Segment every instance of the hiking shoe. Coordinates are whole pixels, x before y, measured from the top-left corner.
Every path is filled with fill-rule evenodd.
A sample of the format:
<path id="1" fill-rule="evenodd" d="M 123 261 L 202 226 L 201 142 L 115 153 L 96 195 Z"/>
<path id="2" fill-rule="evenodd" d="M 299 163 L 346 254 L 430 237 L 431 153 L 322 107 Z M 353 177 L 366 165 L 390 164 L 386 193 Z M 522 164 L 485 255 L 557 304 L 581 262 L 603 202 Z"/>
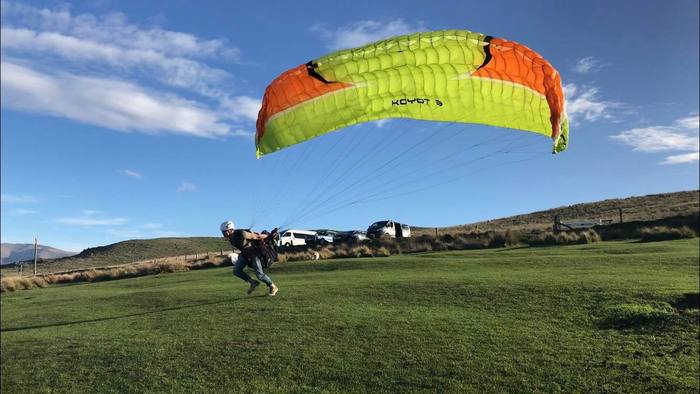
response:
<path id="1" fill-rule="evenodd" d="M 276 285 L 272 284 L 271 285 L 269 288 L 269 292 L 268 295 L 270 296 L 274 296 L 276 295 L 278 291 L 278 287 Z"/>
<path id="2" fill-rule="evenodd" d="M 247 294 L 250 294 L 256 289 L 260 282 L 253 280 L 250 282 L 250 286 L 248 290 L 247 289 Z"/>

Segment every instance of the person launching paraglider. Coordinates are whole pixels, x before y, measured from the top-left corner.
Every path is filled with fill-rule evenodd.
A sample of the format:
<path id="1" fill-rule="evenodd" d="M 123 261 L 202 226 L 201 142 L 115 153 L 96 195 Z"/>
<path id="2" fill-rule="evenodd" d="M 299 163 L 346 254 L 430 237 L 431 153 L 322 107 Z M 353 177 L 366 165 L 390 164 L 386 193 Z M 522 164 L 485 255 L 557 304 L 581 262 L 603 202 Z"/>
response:
<path id="1" fill-rule="evenodd" d="M 262 281 L 268 286 L 268 296 L 275 296 L 278 291 L 278 287 L 273 283 L 271 278 L 263 270 L 269 268 L 277 258 L 276 245 L 279 235 L 277 229 L 272 230 L 269 234 L 265 231 L 261 233 L 257 233 L 246 229 L 235 229 L 233 221 L 226 221 L 221 224 L 220 229 L 223 235 L 231 244 L 234 249 L 240 251 L 240 255 L 236 258 L 232 258 L 234 266 L 233 274 L 243 280 L 251 284 L 246 294 L 251 294 Z M 259 281 L 251 278 L 243 269 L 247 266 L 251 267 Z"/>

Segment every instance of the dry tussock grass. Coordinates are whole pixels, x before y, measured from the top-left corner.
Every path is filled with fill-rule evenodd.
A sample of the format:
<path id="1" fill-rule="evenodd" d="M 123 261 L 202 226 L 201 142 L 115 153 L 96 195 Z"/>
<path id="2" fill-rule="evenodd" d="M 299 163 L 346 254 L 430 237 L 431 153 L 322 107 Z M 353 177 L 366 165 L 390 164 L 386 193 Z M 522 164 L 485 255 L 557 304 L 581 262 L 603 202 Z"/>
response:
<path id="1" fill-rule="evenodd" d="M 652 227 L 640 228 L 640 239 L 644 242 L 650 242 L 667 240 L 691 238 L 697 237 L 698 235 L 696 231 L 686 226 L 678 228 L 673 228 L 665 226 L 656 226 Z"/>
<path id="2" fill-rule="evenodd" d="M 585 244 L 596 242 L 600 242 L 602 240 L 599 234 L 594 230 L 589 229 L 582 231 L 571 231 L 552 233 L 554 232 L 545 232 L 537 235 L 528 242 L 530 246 L 547 246 L 562 245 Z"/>
<path id="3" fill-rule="evenodd" d="M 199 269 L 227 265 L 231 265 L 231 260 L 221 256 L 215 256 L 209 259 L 201 258 L 196 260 L 186 261 L 176 258 L 171 258 L 135 263 L 116 267 L 104 268 L 95 268 L 73 272 L 50 274 L 33 277 L 23 277 L 13 276 L 1 277 L 0 292 L 28 289 L 35 287 L 44 287 L 50 284 L 81 282 L 94 282 L 119 279 L 163 273 L 183 272 L 192 269 Z"/>
<path id="4" fill-rule="evenodd" d="M 30 289 L 34 287 L 45 287 L 49 284 L 44 278 L 39 276 L 35 277 L 6 276 L 0 279 L 0 292 L 12 291 L 20 289 Z"/>

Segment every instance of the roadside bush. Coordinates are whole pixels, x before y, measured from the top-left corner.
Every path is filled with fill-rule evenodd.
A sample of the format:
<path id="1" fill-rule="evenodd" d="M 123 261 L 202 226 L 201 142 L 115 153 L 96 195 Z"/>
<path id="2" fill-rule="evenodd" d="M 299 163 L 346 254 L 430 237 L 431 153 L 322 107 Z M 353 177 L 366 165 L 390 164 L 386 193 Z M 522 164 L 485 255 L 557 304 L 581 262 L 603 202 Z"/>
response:
<path id="1" fill-rule="evenodd" d="M 506 238 L 504 234 L 498 233 L 494 233 L 489 236 L 487 246 L 491 248 L 500 248 L 505 247 L 506 243 Z"/>
<path id="2" fill-rule="evenodd" d="M 42 288 L 46 287 L 48 284 L 46 280 L 42 277 L 40 276 L 36 276 L 38 277 L 32 277 L 32 279 L 31 279 L 34 286 Z"/>
<path id="3" fill-rule="evenodd" d="M 29 278 L 24 277 L 21 277 L 17 278 L 17 287 L 21 289 L 30 289 L 33 287 L 33 283 L 31 279 Z"/>
<path id="4" fill-rule="evenodd" d="M 692 229 L 686 226 L 678 228 L 671 228 L 664 226 L 656 226 L 654 227 L 647 227 L 640 229 L 640 238 L 642 242 L 651 242 L 667 240 L 684 239 L 697 237 L 697 233 Z"/>
<path id="5" fill-rule="evenodd" d="M 576 243 L 582 244 L 586 244 L 591 243 L 598 242 L 602 241 L 600 236 L 596 231 L 592 230 L 585 230 L 587 231 L 580 232 L 578 235 L 578 242 Z"/>
<path id="6" fill-rule="evenodd" d="M 591 229 L 578 232 L 573 231 L 553 233 L 551 232 L 541 233 L 530 239 L 529 242 L 530 246 L 548 246 L 561 245 L 584 244 L 602 241 L 600 235 L 594 230 Z"/>
<path id="7" fill-rule="evenodd" d="M 517 232 L 512 231 L 509 229 L 507 229 L 504 235 L 505 239 L 505 246 L 511 247 L 513 246 L 517 246 L 519 243 L 519 237 L 517 233 Z"/>
<path id="8" fill-rule="evenodd" d="M 17 283 L 15 277 L 2 277 L 0 280 L 0 292 L 13 291 L 17 288 Z"/>

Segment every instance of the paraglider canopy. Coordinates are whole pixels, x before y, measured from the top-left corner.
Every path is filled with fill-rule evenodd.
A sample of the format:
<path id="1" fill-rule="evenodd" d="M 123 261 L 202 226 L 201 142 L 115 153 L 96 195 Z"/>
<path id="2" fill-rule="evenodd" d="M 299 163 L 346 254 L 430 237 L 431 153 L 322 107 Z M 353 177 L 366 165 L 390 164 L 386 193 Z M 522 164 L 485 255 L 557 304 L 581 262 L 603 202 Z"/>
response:
<path id="1" fill-rule="evenodd" d="M 568 121 L 559 73 L 541 56 L 522 44 L 465 30 L 447 30 L 404 35 L 376 42 L 362 47 L 334 52 L 291 69 L 281 74 L 267 87 L 257 121 L 256 152 L 258 157 L 353 124 L 388 118 L 407 118 L 435 121 L 474 123 L 529 131 L 550 137 L 553 141 L 553 154 L 565 150 L 568 144 Z"/>

